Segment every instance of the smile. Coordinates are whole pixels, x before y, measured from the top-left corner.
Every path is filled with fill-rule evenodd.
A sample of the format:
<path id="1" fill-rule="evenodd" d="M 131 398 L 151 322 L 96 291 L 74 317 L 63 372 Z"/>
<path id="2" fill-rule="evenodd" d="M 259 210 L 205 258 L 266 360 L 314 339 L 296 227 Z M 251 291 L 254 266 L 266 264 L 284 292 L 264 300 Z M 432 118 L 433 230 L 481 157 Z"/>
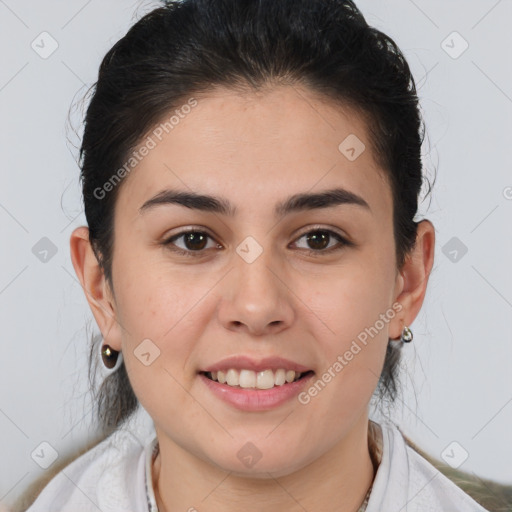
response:
<path id="1" fill-rule="evenodd" d="M 258 372 L 246 369 L 239 370 L 232 368 L 225 371 L 202 372 L 206 377 L 221 384 L 225 384 L 231 387 L 247 389 L 257 389 L 264 390 L 294 382 L 299 380 L 312 371 L 304 372 L 297 372 L 293 370 L 278 369 L 274 371 L 272 369 L 268 369 Z"/>

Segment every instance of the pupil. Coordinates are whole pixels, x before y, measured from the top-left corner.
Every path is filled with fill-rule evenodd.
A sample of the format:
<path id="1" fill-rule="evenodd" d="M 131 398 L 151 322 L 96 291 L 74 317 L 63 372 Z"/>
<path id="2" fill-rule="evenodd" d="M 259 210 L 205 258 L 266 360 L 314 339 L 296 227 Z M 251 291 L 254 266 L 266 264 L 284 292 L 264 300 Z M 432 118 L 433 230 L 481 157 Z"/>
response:
<path id="1" fill-rule="evenodd" d="M 307 238 L 309 244 L 313 243 L 313 249 L 322 249 L 326 247 L 328 245 L 329 235 L 327 232 L 323 231 L 318 231 L 313 234 L 309 234 Z M 315 244 L 320 244 L 316 247 Z M 317 235 L 320 234 L 319 236 Z"/>

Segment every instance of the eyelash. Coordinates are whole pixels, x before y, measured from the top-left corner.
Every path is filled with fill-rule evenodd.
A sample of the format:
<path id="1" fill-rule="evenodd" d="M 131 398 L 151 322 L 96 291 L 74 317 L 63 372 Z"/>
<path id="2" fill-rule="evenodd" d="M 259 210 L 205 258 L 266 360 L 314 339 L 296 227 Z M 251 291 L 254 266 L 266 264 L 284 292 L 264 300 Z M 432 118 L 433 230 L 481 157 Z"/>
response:
<path id="1" fill-rule="evenodd" d="M 309 234 L 321 232 L 326 233 L 335 238 L 341 245 L 322 250 L 302 249 L 304 251 L 309 255 L 316 256 L 320 256 L 338 251 L 346 247 L 352 247 L 354 244 L 334 231 L 324 228 L 317 227 L 303 233 L 295 240 L 299 240 Z M 177 254 L 189 257 L 199 257 L 203 255 L 206 249 L 196 251 L 188 250 L 184 250 L 175 246 L 171 247 L 174 241 L 188 234 L 203 234 L 213 240 L 214 240 L 207 232 L 196 229 L 189 229 L 176 234 L 161 243 L 162 245 L 168 248 Z"/>

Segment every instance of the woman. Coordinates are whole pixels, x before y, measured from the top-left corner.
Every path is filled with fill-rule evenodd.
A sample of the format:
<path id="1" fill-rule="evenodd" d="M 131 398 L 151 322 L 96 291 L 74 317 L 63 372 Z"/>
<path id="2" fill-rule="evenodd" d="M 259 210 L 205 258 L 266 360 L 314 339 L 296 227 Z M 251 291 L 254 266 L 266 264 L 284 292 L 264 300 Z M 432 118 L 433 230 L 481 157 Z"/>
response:
<path id="1" fill-rule="evenodd" d="M 75 229 L 70 240 L 72 261 L 104 340 L 97 349 L 110 372 L 99 395 L 99 417 L 113 433 L 66 468 L 44 489 L 29 511 L 225 510 L 352 511 L 485 510 L 409 445 L 394 423 L 368 421 L 368 405 L 373 395 L 394 398 L 400 350 L 414 338 L 409 328 L 422 306 L 434 256 L 435 230 L 430 220 L 414 221 L 422 180 L 421 147 L 423 132 L 414 82 L 405 59 L 390 37 L 368 26 L 352 1 L 318 0 L 187 0 L 171 3 L 144 16 L 105 56 L 86 116 L 81 155 L 84 203 L 88 226 Z M 141 403 L 155 425 L 155 437 L 142 447 L 123 425 Z"/>

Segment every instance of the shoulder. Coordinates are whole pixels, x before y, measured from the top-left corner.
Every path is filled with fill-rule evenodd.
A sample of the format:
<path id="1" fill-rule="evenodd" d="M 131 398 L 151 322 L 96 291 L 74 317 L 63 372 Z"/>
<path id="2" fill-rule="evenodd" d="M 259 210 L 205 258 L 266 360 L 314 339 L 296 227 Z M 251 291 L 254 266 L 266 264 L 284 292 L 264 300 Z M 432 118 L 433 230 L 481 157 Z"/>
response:
<path id="1" fill-rule="evenodd" d="M 423 464 L 427 461 L 429 465 L 442 473 L 442 476 L 455 485 L 486 509 L 491 510 L 509 510 L 512 502 L 512 485 L 501 484 L 493 480 L 482 478 L 471 472 L 467 472 L 449 465 L 423 451 L 402 432 L 402 435 L 407 445 L 412 449 L 413 455 L 421 459 Z"/>
<path id="2" fill-rule="evenodd" d="M 451 480 L 411 447 L 407 445 L 407 452 L 410 468 L 410 483 L 411 499 L 417 501 L 424 508 L 428 504 L 431 509 L 423 508 L 421 510 L 463 510 L 469 512 L 483 512 L 485 509 Z"/>
<path id="3" fill-rule="evenodd" d="M 137 509 L 134 505 L 145 499 L 144 474 L 145 469 L 144 444 L 131 430 L 121 429 L 113 433 L 94 447 L 76 459 L 57 474 L 42 491 L 27 512 L 46 512 L 50 511 L 69 512 L 84 512 L 101 510 L 105 512 L 119 512 Z"/>
<path id="4" fill-rule="evenodd" d="M 390 422 L 384 422 L 380 424 L 383 436 L 383 448 L 382 458 L 374 483 L 376 494 L 374 501 L 370 500 L 367 511 L 379 510 L 378 505 L 387 505 L 412 512 L 439 512 L 447 510 L 463 510 L 467 512 L 487 512 L 484 508 L 416 451 L 406 440 L 399 427 Z"/>

